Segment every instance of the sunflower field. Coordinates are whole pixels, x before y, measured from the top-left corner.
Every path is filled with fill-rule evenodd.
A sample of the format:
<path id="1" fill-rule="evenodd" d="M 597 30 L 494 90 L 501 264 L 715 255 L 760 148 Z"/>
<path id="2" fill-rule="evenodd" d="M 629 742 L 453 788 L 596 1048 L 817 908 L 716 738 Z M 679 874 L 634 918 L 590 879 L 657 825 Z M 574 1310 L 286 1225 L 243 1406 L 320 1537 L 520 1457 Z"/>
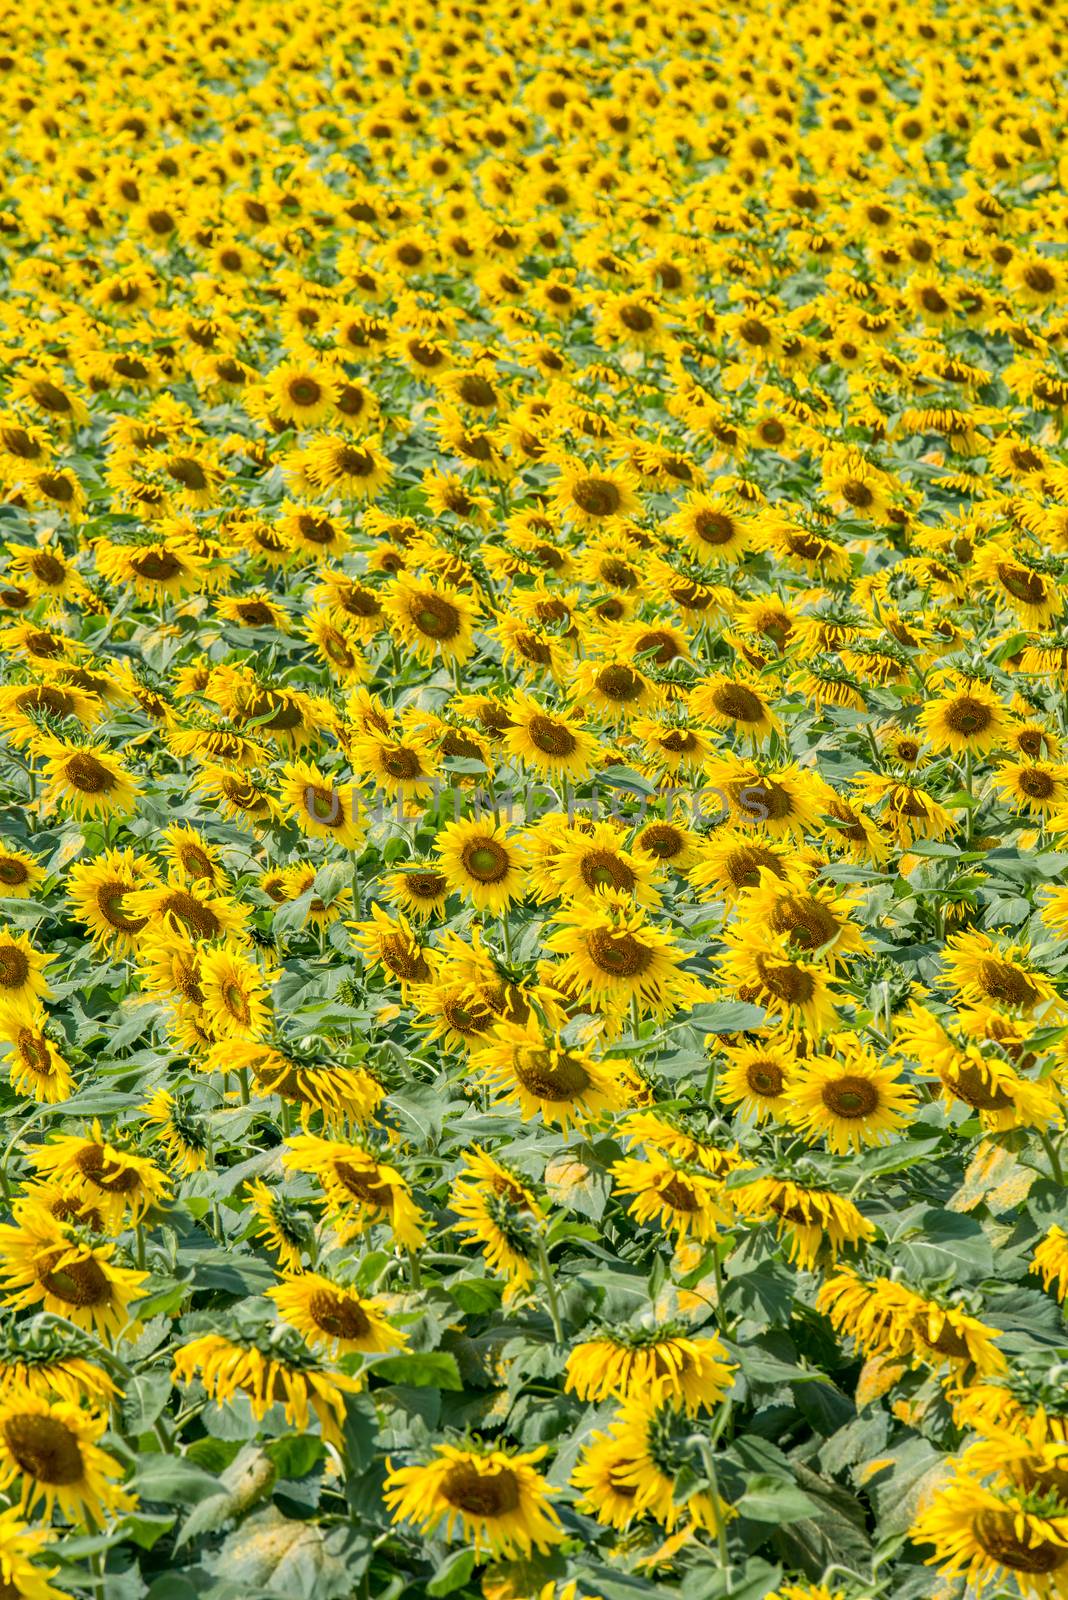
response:
<path id="1" fill-rule="evenodd" d="M 354 0 L 24 0 L 0 22 L 0 1600 L 1068 1600 L 1068 243 L 1068 9 L 1062 0 L 764 0 L 745 8 L 688 0 Z"/>

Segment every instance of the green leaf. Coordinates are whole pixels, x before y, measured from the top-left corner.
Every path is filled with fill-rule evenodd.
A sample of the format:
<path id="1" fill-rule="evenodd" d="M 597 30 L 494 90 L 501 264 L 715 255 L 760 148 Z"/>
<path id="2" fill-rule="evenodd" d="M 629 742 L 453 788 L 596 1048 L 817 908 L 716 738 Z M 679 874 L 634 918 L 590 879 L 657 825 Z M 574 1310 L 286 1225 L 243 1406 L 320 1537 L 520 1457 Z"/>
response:
<path id="1" fill-rule="evenodd" d="M 416 1387 L 432 1387 L 446 1390 L 461 1391 L 463 1386 L 455 1357 L 447 1352 L 437 1351 L 427 1353 L 390 1356 L 374 1363 L 370 1370 L 378 1377 L 388 1382 Z"/>
<path id="2" fill-rule="evenodd" d="M 748 1480 L 745 1492 L 735 1505 L 740 1515 L 759 1522 L 787 1523 L 818 1515 L 819 1508 L 817 1503 L 790 1481 L 759 1473 Z"/>
<path id="3" fill-rule="evenodd" d="M 220 1492 L 218 1480 L 196 1464 L 181 1457 L 161 1454 L 142 1456 L 134 1476 L 134 1486 L 142 1499 L 167 1504 L 193 1505 Z"/>
<path id="4" fill-rule="evenodd" d="M 467 1583 L 475 1567 L 476 1559 L 474 1549 L 463 1549 L 448 1556 L 437 1569 L 434 1576 L 427 1584 L 427 1593 L 434 1598 L 449 1595 Z"/>

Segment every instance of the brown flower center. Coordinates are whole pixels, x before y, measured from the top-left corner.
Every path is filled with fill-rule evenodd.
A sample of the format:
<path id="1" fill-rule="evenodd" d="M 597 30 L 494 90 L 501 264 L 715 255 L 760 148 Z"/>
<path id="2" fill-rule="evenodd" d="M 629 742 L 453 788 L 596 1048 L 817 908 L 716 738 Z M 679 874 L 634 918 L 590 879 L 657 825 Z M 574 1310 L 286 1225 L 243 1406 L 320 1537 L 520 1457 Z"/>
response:
<path id="1" fill-rule="evenodd" d="M 577 749 L 578 740 L 567 726 L 542 715 L 534 715 L 530 720 L 527 730 L 530 740 L 538 750 L 545 754 L 560 757 L 567 757 Z"/>
<path id="2" fill-rule="evenodd" d="M 519 1482 L 515 1474 L 508 1467 L 480 1470 L 473 1462 L 458 1461 L 451 1466 L 441 1482 L 441 1492 L 448 1503 L 471 1517 L 491 1519 L 500 1518 L 516 1510 L 520 1504 Z"/>
<path id="3" fill-rule="evenodd" d="M 867 1079 L 858 1075 L 847 1074 L 823 1084 L 821 1098 L 825 1107 L 836 1116 L 847 1120 L 862 1119 L 878 1109 L 881 1100 L 877 1087 Z"/>
<path id="4" fill-rule="evenodd" d="M 68 1305 L 83 1308 L 108 1305 L 112 1298 L 112 1289 L 108 1277 L 98 1262 L 91 1257 L 78 1261 L 69 1261 L 61 1267 L 57 1265 L 65 1252 L 51 1252 L 37 1267 L 37 1275 L 40 1283 L 47 1291 Z"/>
<path id="5" fill-rule="evenodd" d="M 783 1074 L 778 1064 L 767 1059 L 752 1062 L 746 1067 L 745 1077 L 748 1088 L 755 1094 L 763 1098 L 776 1098 L 782 1094 L 784 1086 Z"/>
<path id="6" fill-rule="evenodd" d="M 19 947 L 12 944 L 0 945 L 0 988 L 13 989 L 21 988 L 26 982 L 30 974 L 30 964 L 27 954 Z"/>
<path id="7" fill-rule="evenodd" d="M 566 1102 L 578 1099 L 590 1087 L 590 1076 L 580 1060 L 568 1052 L 536 1049 L 521 1049 L 515 1052 L 513 1067 L 517 1079 L 533 1096 L 552 1102 Z"/>
<path id="8" fill-rule="evenodd" d="M 68 758 L 64 767 L 64 776 L 69 784 L 83 793 L 96 794 L 109 792 L 117 786 L 116 775 L 103 763 L 94 756 L 84 752 L 78 752 Z"/>
<path id="9" fill-rule="evenodd" d="M 573 486 L 572 493 L 575 504 L 586 514 L 595 517 L 606 517 L 617 513 L 623 500 L 617 485 L 610 480 L 596 477 L 579 479 Z"/>
<path id="10" fill-rule="evenodd" d="M 414 598 L 409 609 L 409 616 L 419 632 L 432 639 L 447 640 L 454 639 L 461 630 L 461 617 L 457 609 L 439 596 L 429 593 L 422 593 Z"/>
<path id="11" fill-rule="evenodd" d="M 326 1290 L 316 1289 L 310 1297 L 308 1306 L 309 1314 L 319 1329 L 330 1337 L 351 1340 L 359 1340 L 367 1337 L 371 1330 L 371 1323 L 360 1305 L 348 1297 Z"/>
<path id="12" fill-rule="evenodd" d="M 4 1439 L 14 1461 L 22 1473 L 39 1483 L 59 1487 L 78 1483 L 83 1476 L 83 1458 L 77 1437 L 57 1418 L 29 1413 L 9 1416 L 3 1424 Z"/>
<path id="13" fill-rule="evenodd" d="M 597 929 L 590 933 L 587 940 L 587 951 L 595 966 L 610 977 L 624 979 L 637 977 L 646 971 L 653 959 L 653 951 L 630 934 L 613 934 L 605 930 Z"/>
<path id="14" fill-rule="evenodd" d="M 489 836 L 476 836 L 465 845 L 461 858 L 465 871 L 478 882 L 487 884 L 501 881 L 508 873 L 511 863 L 509 855 L 503 846 Z"/>
<path id="15" fill-rule="evenodd" d="M 617 855 L 607 850 L 595 850 L 584 855 L 580 864 L 581 875 L 587 887 L 592 890 L 604 887 L 609 887 L 630 892 L 634 888 L 636 881 L 635 874 Z"/>
<path id="16" fill-rule="evenodd" d="M 742 723 L 757 724 L 763 720 L 766 714 L 764 705 L 758 696 L 744 685 L 728 683 L 716 687 L 711 697 L 712 703 L 720 714 Z"/>

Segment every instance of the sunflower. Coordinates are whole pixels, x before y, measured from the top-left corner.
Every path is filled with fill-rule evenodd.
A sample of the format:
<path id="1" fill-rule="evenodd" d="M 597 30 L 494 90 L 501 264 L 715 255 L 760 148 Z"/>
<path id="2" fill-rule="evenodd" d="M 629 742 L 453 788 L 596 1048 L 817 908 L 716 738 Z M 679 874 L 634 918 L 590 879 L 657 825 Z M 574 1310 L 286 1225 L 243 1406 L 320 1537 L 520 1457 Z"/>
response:
<path id="1" fill-rule="evenodd" d="M 639 827 L 633 838 L 633 850 L 638 854 L 651 858 L 659 867 L 671 869 L 680 874 L 686 874 L 698 861 L 699 838 L 692 829 L 670 820 L 671 813 L 668 807 L 667 819 L 663 820 L 654 819 Z"/>
<path id="2" fill-rule="evenodd" d="M 302 467 L 308 481 L 321 494 L 350 501 L 373 500 L 390 485 L 394 469 L 379 447 L 380 440 L 372 435 L 358 441 L 345 435 L 319 435 L 303 450 Z"/>
<path id="3" fill-rule="evenodd" d="M 0 1039 L 10 1050 L 10 1079 L 13 1087 L 21 1094 L 28 1094 L 40 1103 L 57 1104 L 70 1098 L 73 1086 L 72 1070 L 47 1031 L 47 1018 L 43 1011 L 26 1002 L 12 1003 L 0 1000 Z"/>
<path id="4" fill-rule="evenodd" d="M 471 1072 L 502 1102 L 517 1105 L 524 1122 L 540 1113 L 545 1124 L 564 1128 L 622 1109 L 629 1100 L 624 1083 L 609 1063 L 576 1046 L 565 1044 L 558 1034 L 546 1034 L 532 1018 L 523 1024 L 500 1021 L 489 1035 L 475 1042 L 471 1054 Z"/>
<path id="5" fill-rule="evenodd" d="M 681 966 L 685 956 L 668 931 L 650 919 L 628 894 L 613 888 L 600 889 L 587 903 L 577 901 L 557 911 L 555 931 L 543 942 L 548 950 L 564 958 L 557 970 L 560 980 L 588 999 L 594 1009 L 619 1011 L 631 1004 L 640 1015 L 664 1016 L 677 1007 L 698 1002 L 704 995 L 704 985 Z"/>
<path id="6" fill-rule="evenodd" d="M 688 871 L 689 882 L 697 889 L 711 889 L 716 897 L 734 903 L 748 890 L 757 888 L 770 877 L 781 884 L 800 888 L 808 875 L 789 841 L 778 837 L 754 835 L 749 829 L 725 828 L 698 843 L 699 859 Z"/>
<path id="7" fill-rule="evenodd" d="M 285 1141 L 284 1166 L 315 1176 L 323 1188 L 341 1243 L 380 1223 L 388 1224 L 394 1244 L 403 1249 L 418 1249 L 424 1241 L 423 1217 L 411 1198 L 408 1182 L 394 1166 L 381 1162 L 363 1146 L 304 1133 Z"/>
<path id="8" fill-rule="evenodd" d="M 786 1095 L 787 1118 L 810 1140 L 824 1139 L 833 1153 L 842 1154 L 886 1142 L 908 1125 L 917 1097 L 901 1084 L 894 1069 L 881 1066 L 867 1046 L 852 1042 L 843 1050 L 843 1059 L 818 1055 L 799 1062 Z"/>
<path id="9" fill-rule="evenodd" d="M 785 936 L 793 950 L 817 956 L 835 971 L 851 957 L 868 951 L 868 944 L 860 930 L 851 919 L 858 906 L 857 896 L 838 892 L 832 886 L 817 883 L 801 888 L 784 884 L 774 871 L 760 867 L 758 887 L 743 889 L 736 902 L 738 923 L 754 934 L 765 929 L 777 936 Z"/>
<path id="10" fill-rule="evenodd" d="M 740 509 L 727 496 L 705 493 L 695 493 L 689 495 L 665 523 L 664 530 L 668 535 L 679 540 L 694 557 L 705 561 L 740 560 L 755 541 L 756 534 L 752 515 Z"/>
<path id="11" fill-rule="evenodd" d="M 1030 947 L 1025 943 L 1000 944 L 983 931 L 952 934 L 943 948 L 943 962 L 946 978 L 959 998 L 971 1005 L 989 1003 L 1000 1009 L 1015 1010 L 1032 1013 L 1040 1009 L 1047 1014 L 1060 1008 L 1057 993 L 1050 979 L 1034 965 L 1030 957 Z"/>
<path id="12" fill-rule="evenodd" d="M 624 1398 L 607 1434 L 595 1430 L 572 1477 L 573 1486 L 585 1492 L 586 1503 L 597 1513 L 593 1497 L 599 1477 L 603 1481 L 605 1465 L 609 1467 L 610 1512 L 616 1495 L 626 1503 L 631 1490 L 630 1518 L 650 1517 L 669 1532 L 681 1523 L 714 1533 L 722 1529 L 732 1512 L 710 1491 L 702 1489 L 680 1497 L 676 1487 L 681 1473 L 693 1472 L 693 1425 L 686 1407 L 677 1399 L 669 1376 L 654 1380 L 644 1393 Z M 596 1452 L 602 1457 L 588 1461 L 589 1453 Z M 600 1453 L 610 1451 L 607 1461 Z"/>
<path id="13" fill-rule="evenodd" d="M 318 1273 L 298 1271 L 287 1276 L 266 1293 L 273 1300 L 283 1321 L 298 1332 L 312 1349 L 322 1349 L 332 1358 L 353 1353 L 376 1354 L 398 1349 L 406 1344 L 408 1338 L 387 1319 L 383 1302 L 362 1295 L 355 1289 L 338 1283 Z"/>
<path id="14" fill-rule="evenodd" d="M 728 729 L 759 742 L 781 731 L 781 724 L 754 680 L 737 674 L 717 673 L 697 685 L 690 694 L 690 707 L 695 716 L 714 727 Z"/>
<path id="15" fill-rule="evenodd" d="M 348 925 L 354 933 L 357 947 L 371 966 L 381 965 L 395 979 L 400 982 L 403 991 L 409 986 L 423 985 L 433 981 L 434 971 L 429 958 L 432 953 L 424 950 L 402 912 L 395 919 L 386 915 L 376 903 L 371 903 L 371 920 Z"/>
<path id="16" fill-rule="evenodd" d="M 181 875 L 174 874 L 165 882 L 123 892 L 123 911 L 134 919 L 144 918 L 149 928 L 147 939 L 168 939 L 177 936 L 195 941 L 209 941 L 225 938 L 239 941 L 246 933 L 248 913 L 229 897 L 212 892 L 204 880 L 189 885 Z"/>
<path id="17" fill-rule="evenodd" d="M 571 674 L 571 698 L 578 704 L 586 706 L 607 722 L 624 723 L 654 707 L 661 696 L 654 681 L 635 666 L 621 659 L 610 658 L 602 660 L 585 660 L 578 662 Z"/>
<path id="18" fill-rule="evenodd" d="M 327 368 L 311 363 L 285 361 L 276 366 L 269 374 L 263 385 L 264 399 L 271 413 L 282 421 L 304 428 L 317 426 L 331 416 L 336 402 L 337 376 Z"/>
<path id="19" fill-rule="evenodd" d="M 1068 1593 L 1068 1505 L 1056 1495 L 1038 1509 L 1027 1492 L 1009 1485 L 988 1486 L 960 1473 L 941 1484 L 910 1526 L 909 1537 L 917 1545 L 934 1547 L 926 1563 L 938 1566 L 943 1580 L 964 1581 L 976 1595 L 992 1584 L 1000 1588 L 1012 1582 L 1031 1600 L 1053 1600 Z"/>
<path id="20" fill-rule="evenodd" d="M 418 660 L 430 665 L 442 660 L 459 667 L 469 659 L 475 649 L 474 628 L 478 615 L 478 607 L 472 600 L 447 583 L 399 577 L 384 598 L 383 606 L 392 632 L 399 643 L 410 650 Z"/>
<path id="21" fill-rule="evenodd" d="M 707 765 L 706 772 L 714 794 L 729 807 L 731 820 L 737 828 L 760 829 L 772 839 L 790 837 L 800 841 L 806 833 L 819 831 L 824 790 L 818 779 L 793 764 L 765 769 L 729 751 Z"/>
<path id="22" fill-rule="evenodd" d="M 110 1340 L 121 1336 L 133 1321 L 128 1307 L 145 1293 L 146 1273 L 114 1265 L 114 1244 L 90 1242 L 75 1223 L 61 1221 L 29 1198 L 16 1202 L 14 1225 L 0 1225 L 0 1271 L 5 1304 L 21 1310 L 37 1307 Z"/>
<path id="23" fill-rule="evenodd" d="M 620 1195 L 633 1197 L 628 1209 L 638 1223 L 654 1222 L 681 1244 L 690 1239 L 701 1242 L 714 1239 L 729 1222 L 728 1202 L 722 1181 L 695 1164 L 672 1158 L 654 1149 L 644 1159 L 629 1157 L 615 1163 L 609 1171 Z"/>
<path id="24" fill-rule="evenodd" d="M 532 885 L 541 891 L 543 898 L 560 898 L 571 901 L 587 900 L 603 889 L 613 889 L 647 907 L 659 903 L 659 871 L 650 857 L 627 849 L 621 844 L 618 830 L 608 823 L 592 823 L 586 826 L 561 831 L 557 848 L 544 865 L 540 877 L 532 871 Z"/>
<path id="25" fill-rule="evenodd" d="M 997 769 L 993 781 L 995 786 L 1015 807 L 1042 817 L 1047 817 L 1068 807 L 1068 767 L 1049 761 L 1041 761 L 1025 758 L 1019 761 L 1002 763 Z"/>
<path id="26" fill-rule="evenodd" d="M 280 1191 L 271 1187 L 262 1180 L 252 1180 L 245 1185 L 244 1193 L 248 1200 L 253 1218 L 251 1231 L 274 1253 L 283 1271 L 296 1274 L 302 1272 L 303 1253 L 312 1253 L 315 1241 L 309 1214 L 295 1205 Z"/>
<path id="27" fill-rule="evenodd" d="M 349 851 L 357 851 L 362 841 L 362 830 L 357 821 L 358 792 L 353 784 L 338 785 L 318 768 L 304 761 L 283 765 L 279 797 L 280 803 L 305 836 L 330 841 Z"/>
<path id="28" fill-rule="evenodd" d="M 441 865 L 441 870 L 450 888 L 469 900 L 477 910 L 494 915 L 503 915 L 512 903 L 524 895 L 526 887 L 526 855 L 521 843 L 509 836 L 507 829 L 488 820 L 484 822 L 472 819 L 452 821 L 439 831 L 435 845 Z"/>
<path id="29" fill-rule="evenodd" d="M 982 754 L 1004 742 L 1011 724 L 1007 713 L 989 687 L 978 680 L 971 680 L 953 688 L 926 702 L 917 719 L 935 753 L 948 752 L 954 754 Z"/>
<path id="30" fill-rule="evenodd" d="M 108 1514 L 119 1514 L 132 1510 L 136 1499 L 117 1486 L 123 1467 L 97 1444 L 107 1427 L 106 1414 L 95 1415 L 68 1401 L 51 1401 L 28 1392 L 11 1396 L 0 1405 L 0 1487 L 17 1489 L 23 1513 L 40 1506 L 40 1516 L 47 1521 L 56 1506 L 74 1526 L 100 1526 Z"/>
<path id="31" fill-rule="evenodd" d="M 184 1176 L 206 1170 L 209 1164 L 210 1144 L 208 1125 L 189 1105 L 185 1099 L 177 1097 L 161 1087 L 140 1108 L 140 1113 L 150 1131 L 148 1137 L 160 1145 L 175 1168 Z"/>
<path id="32" fill-rule="evenodd" d="M 44 1527 L 32 1528 L 22 1521 L 18 1507 L 11 1507 L 0 1512 L 0 1581 L 11 1600 L 68 1600 L 68 1596 L 53 1587 L 49 1581 L 58 1571 L 57 1566 L 41 1564 L 41 1557 L 48 1558 L 43 1548 L 51 1536 L 50 1530 Z"/>
<path id="33" fill-rule="evenodd" d="M 348 753 L 353 770 L 361 777 L 373 779 L 375 785 L 397 801 L 398 814 L 403 815 L 402 807 L 406 800 L 421 798 L 429 793 L 441 770 L 442 757 L 428 737 L 411 730 L 397 733 L 372 728 L 351 740 Z"/>
<path id="34" fill-rule="evenodd" d="M 128 1210 L 132 1222 L 138 1222 L 151 1207 L 164 1205 L 170 1182 L 151 1161 L 111 1142 L 104 1135 L 99 1119 L 94 1119 L 90 1135 L 64 1135 L 32 1150 L 31 1158 L 35 1171 L 53 1180 L 65 1182 L 73 1193 L 82 1196 L 100 1209 L 109 1228 L 118 1231 Z"/>
<path id="35" fill-rule="evenodd" d="M 1034 1250 L 1030 1271 L 1041 1276 L 1044 1289 L 1055 1292 L 1060 1301 L 1068 1299 L 1068 1236 L 1062 1228 L 1056 1225 L 1050 1227 Z"/>
<path id="36" fill-rule="evenodd" d="M 9 1006 L 32 1007 L 51 997 L 52 992 L 44 975 L 45 968 L 57 958 L 37 951 L 33 946 L 28 935 L 0 929 L 0 999 Z"/>
<path id="37" fill-rule="evenodd" d="M 827 1254 L 833 1263 L 848 1248 L 855 1248 L 871 1242 L 875 1236 L 875 1226 L 864 1217 L 852 1201 L 824 1188 L 800 1183 L 790 1179 L 771 1176 L 746 1181 L 729 1192 L 738 1216 L 754 1221 L 774 1221 L 778 1238 L 785 1238 L 788 1258 L 804 1270 L 814 1271 L 821 1254 Z"/>
<path id="38" fill-rule="evenodd" d="M 509 755 L 525 766 L 544 776 L 578 782 L 588 777 L 601 758 L 602 753 L 597 739 L 585 728 L 582 718 L 575 711 L 544 707 L 529 695 L 517 691 L 506 704 L 510 725 L 504 735 L 504 746 Z"/>
<path id="39" fill-rule="evenodd" d="M 796 1052 L 786 1042 L 770 1039 L 765 1042 L 722 1047 L 722 1053 L 727 1063 L 727 1069 L 716 1076 L 716 1096 L 737 1108 L 746 1116 L 760 1123 L 769 1119 L 782 1124 L 788 1120 L 787 1090 L 792 1081 L 797 1062 Z M 719 1048 L 719 1038 L 711 1035 L 706 1043 L 709 1048 Z"/>
<path id="40" fill-rule="evenodd" d="M 273 1329 L 266 1328 L 227 1334 L 209 1333 L 180 1346 L 174 1353 L 174 1381 L 188 1384 L 198 1377 L 206 1393 L 221 1406 L 240 1394 L 246 1396 L 254 1418 L 261 1421 L 273 1404 L 282 1403 L 286 1422 L 291 1429 L 307 1432 L 313 1414 L 318 1420 L 323 1441 L 340 1448 L 345 1415 L 345 1396 L 360 1392 L 360 1380 L 327 1369 L 294 1328 L 283 1325 Z"/>
<path id="41" fill-rule="evenodd" d="M 451 1223 L 452 1230 L 468 1237 L 482 1248 L 488 1270 L 506 1278 L 505 1305 L 533 1283 L 538 1259 L 537 1231 L 543 1220 L 542 1210 L 528 1182 L 476 1144 L 464 1152 L 461 1168 L 449 1188 L 448 1209 L 458 1220 Z"/>
<path id="42" fill-rule="evenodd" d="M 623 469 L 587 465 L 579 461 L 565 457 L 559 461 L 559 473 L 553 488 L 553 504 L 556 511 L 568 521 L 581 529 L 596 529 L 611 519 L 634 517 L 641 512 L 641 504 L 635 492 L 637 481 L 633 474 Z"/>
<path id="43" fill-rule="evenodd" d="M 42 742 L 45 775 L 48 781 L 45 797 L 46 806 L 70 810 L 78 819 L 93 818 L 129 817 L 135 810 L 140 787 L 106 745 L 98 743 L 70 743 L 50 737 Z"/>
<path id="44" fill-rule="evenodd" d="M 837 986 L 825 963 L 817 959 L 811 960 L 796 949 L 788 933 L 771 935 L 763 930 L 731 929 L 727 934 L 720 972 L 721 979 L 742 999 L 764 1006 L 770 1015 L 779 1019 L 782 1027 L 793 1031 L 804 1030 L 817 1037 L 834 1027 L 836 1016 Z"/>
<path id="45" fill-rule="evenodd" d="M 32 897 L 45 879 L 46 873 L 32 854 L 13 846 L 0 844 L 0 890 L 3 898 L 23 899 Z"/>
<path id="46" fill-rule="evenodd" d="M 202 1003 L 210 1028 L 218 1039 L 247 1040 L 261 1037 L 269 1029 L 271 1014 L 270 988 L 282 974 L 276 969 L 263 970 L 236 946 L 219 945 L 203 951 L 199 960 L 199 984 L 203 997 Z"/>
<path id="47" fill-rule="evenodd" d="M 426 863 L 407 863 L 386 876 L 383 887 L 390 902 L 403 913 L 419 921 L 426 921 L 441 914 L 445 907 L 450 891 L 449 879 L 432 864 Z"/>
<path id="48" fill-rule="evenodd" d="M 953 815 L 909 776 L 904 779 L 861 771 L 852 778 L 856 801 L 861 807 L 882 808 L 879 819 L 902 847 L 907 848 L 919 838 L 940 840 L 953 831 L 955 825 Z M 855 807 L 849 806 L 850 814 L 856 815 Z"/>
<path id="49" fill-rule="evenodd" d="M 657 1382 L 662 1384 L 662 1393 L 687 1412 L 714 1411 L 730 1389 L 736 1369 L 716 1335 L 690 1337 L 683 1325 L 653 1323 L 605 1328 L 597 1336 L 573 1346 L 566 1364 L 565 1389 L 585 1402 L 598 1402 L 614 1396 L 624 1399 L 645 1396 Z"/>
<path id="50" fill-rule="evenodd" d="M 444 1443 L 435 1445 L 431 1459 L 427 1464 L 396 1468 L 388 1461 L 383 1498 L 394 1522 L 411 1521 L 427 1536 L 439 1534 L 452 1543 L 457 1523 L 464 1543 L 473 1548 L 477 1560 L 484 1554 L 498 1560 L 548 1552 L 564 1538 L 548 1484 L 535 1467 L 549 1449 L 546 1445 L 517 1455 L 490 1448 L 476 1451 Z"/>

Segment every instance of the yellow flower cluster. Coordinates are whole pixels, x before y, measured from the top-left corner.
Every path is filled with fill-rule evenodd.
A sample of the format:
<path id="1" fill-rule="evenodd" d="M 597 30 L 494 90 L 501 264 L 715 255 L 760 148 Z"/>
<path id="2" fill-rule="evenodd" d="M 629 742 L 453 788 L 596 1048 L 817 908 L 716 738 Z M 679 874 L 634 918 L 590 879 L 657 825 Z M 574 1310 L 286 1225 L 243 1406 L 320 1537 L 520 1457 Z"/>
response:
<path id="1" fill-rule="evenodd" d="M 31 0 L 0 18 L 0 1493 L 0 1597 L 283 1594 L 587 1600 L 619 1593 L 836 1599 L 957 1592 L 1068 1600 L 1068 1271 L 1064 1156 L 1068 1109 L 1068 297 L 1063 0 L 637 4 L 118 0 L 105 11 Z"/>

